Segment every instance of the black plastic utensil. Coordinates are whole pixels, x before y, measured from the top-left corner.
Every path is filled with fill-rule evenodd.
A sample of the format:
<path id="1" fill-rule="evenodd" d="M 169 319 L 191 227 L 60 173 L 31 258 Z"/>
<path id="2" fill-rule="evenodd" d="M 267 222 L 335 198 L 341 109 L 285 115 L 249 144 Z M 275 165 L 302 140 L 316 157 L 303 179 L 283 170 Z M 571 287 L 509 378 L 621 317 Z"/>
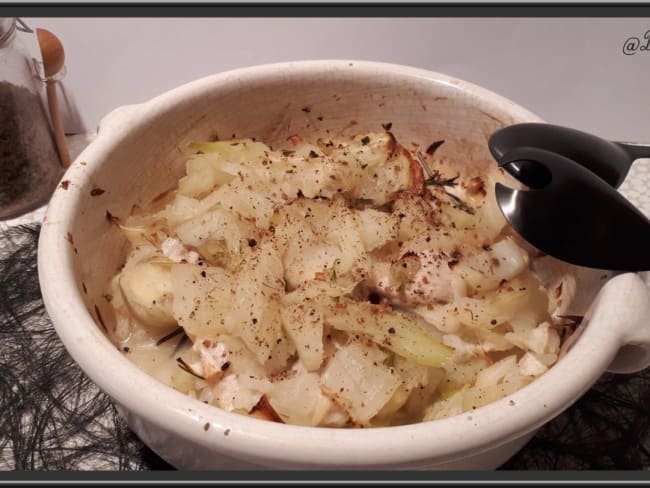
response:
<path id="1" fill-rule="evenodd" d="M 618 187 L 624 180 L 634 160 L 645 157 L 650 158 L 650 146 L 633 145 L 617 142 L 611 142 L 591 134 L 565 127 L 541 123 L 523 123 L 509 126 L 495 132 L 491 137 L 488 143 L 491 153 L 496 160 L 500 161 L 505 154 L 518 147 L 532 147 L 547 150 L 564 156 L 580 164 L 598 175 L 614 187 Z"/>
<path id="2" fill-rule="evenodd" d="M 513 227 L 524 239 L 543 252 L 570 263 L 587 267 L 619 271 L 641 271 L 650 270 L 650 220 L 628 201 L 611 185 L 588 168 L 565 156 L 548 150 L 534 147 L 516 147 L 498 157 L 498 165 L 530 189 L 518 190 L 496 183 L 496 197 L 503 214 Z"/>

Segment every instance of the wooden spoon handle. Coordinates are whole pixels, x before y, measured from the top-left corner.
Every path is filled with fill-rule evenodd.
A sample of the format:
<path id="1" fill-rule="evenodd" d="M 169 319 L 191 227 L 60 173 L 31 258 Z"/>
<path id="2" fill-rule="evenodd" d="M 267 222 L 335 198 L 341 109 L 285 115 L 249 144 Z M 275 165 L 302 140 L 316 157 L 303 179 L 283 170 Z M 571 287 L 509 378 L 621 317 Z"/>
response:
<path id="1" fill-rule="evenodd" d="M 58 104 L 58 100 L 56 92 L 56 82 L 50 81 L 46 83 L 46 89 L 49 108 L 54 130 L 55 139 L 61 162 L 64 168 L 70 167 L 71 162 L 60 114 Z"/>

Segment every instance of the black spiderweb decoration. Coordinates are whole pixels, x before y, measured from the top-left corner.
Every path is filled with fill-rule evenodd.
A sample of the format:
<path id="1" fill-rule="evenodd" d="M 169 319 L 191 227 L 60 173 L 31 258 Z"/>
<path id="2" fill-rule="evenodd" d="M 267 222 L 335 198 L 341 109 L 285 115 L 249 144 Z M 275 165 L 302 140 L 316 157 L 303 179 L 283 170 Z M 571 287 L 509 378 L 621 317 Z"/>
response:
<path id="1" fill-rule="evenodd" d="M 141 443 L 120 418 L 110 399 L 98 389 L 75 364 L 59 340 L 44 310 L 37 277 L 36 250 L 39 225 L 9 228 L 0 237 L 0 470 L 82 470 L 132 470 L 170 467 Z"/>
<path id="2" fill-rule="evenodd" d="M 575 470 L 579 469 L 598 470 L 610 469 L 625 470 L 650 470 L 650 369 L 637 374 L 627 375 L 606 374 L 572 407 L 543 427 L 529 443 L 505 465 L 503 469 Z"/>
<path id="3" fill-rule="evenodd" d="M 74 363 L 59 340 L 43 306 L 37 278 L 36 253 L 39 225 L 12 227 L 0 234 L 0 470 L 129 470 L 172 469 L 136 437 L 121 419 L 109 398 L 98 389 Z M 542 428 L 536 436 L 502 468 L 511 470 L 592 469 L 650 469 L 650 371 L 633 375 L 606 375 L 570 409 Z"/>

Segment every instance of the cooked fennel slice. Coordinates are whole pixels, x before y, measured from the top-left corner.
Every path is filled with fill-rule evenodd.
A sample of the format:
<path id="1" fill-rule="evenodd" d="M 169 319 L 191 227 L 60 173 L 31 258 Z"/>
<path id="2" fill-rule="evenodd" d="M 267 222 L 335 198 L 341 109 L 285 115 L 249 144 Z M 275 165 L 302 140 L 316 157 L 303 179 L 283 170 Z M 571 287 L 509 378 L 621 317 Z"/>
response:
<path id="1" fill-rule="evenodd" d="M 376 415 L 391 398 L 399 386 L 401 379 L 395 370 L 383 364 L 387 355 L 372 344 L 367 344 L 360 342 L 354 342 L 338 350 L 321 376 L 321 386 L 323 390 L 345 409 L 356 424 L 367 425 L 372 417 Z"/>
<path id="2" fill-rule="evenodd" d="M 329 302 L 325 307 L 325 322 L 333 327 L 354 334 L 360 334 L 370 337 L 372 341 L 393 352 L 418 364 L 436 367 L 440 367 L 450 358 L 452 350 L 442 344 L 425 331 L 417 322 L 382 306 L 363 302 L 357 302 L 351 299 L 342 297 L 335 301 Z"/>
<path id="3" fill-rule="evenodd" d="M 323 317 L 318 309 L 308 302 L 289 306 L 282 308 L 281 313 L 283 326 L 288 336 L 294 343 L 299 357 L 307 371 L 314 371 L 319 369 L 323 361 L 324 348 L 323 347 Z"/>

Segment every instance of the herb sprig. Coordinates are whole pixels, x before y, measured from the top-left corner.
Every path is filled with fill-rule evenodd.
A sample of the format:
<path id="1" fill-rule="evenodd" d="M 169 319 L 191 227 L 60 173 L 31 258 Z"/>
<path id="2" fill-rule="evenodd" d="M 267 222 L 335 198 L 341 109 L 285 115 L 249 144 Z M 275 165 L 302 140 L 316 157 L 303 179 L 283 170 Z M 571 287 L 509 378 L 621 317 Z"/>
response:
<path id="1" fill-rule="evenodd" d="M 442 187 L 446 186 L 453 187 L 457 185 L 457 179 L 459 178 L 460 174 L 450 178 L 446 178 L 437 170 L 432 170 L 432 176 L 428 178 L 423 183 L 428 186 L 442 186 Z"/>

